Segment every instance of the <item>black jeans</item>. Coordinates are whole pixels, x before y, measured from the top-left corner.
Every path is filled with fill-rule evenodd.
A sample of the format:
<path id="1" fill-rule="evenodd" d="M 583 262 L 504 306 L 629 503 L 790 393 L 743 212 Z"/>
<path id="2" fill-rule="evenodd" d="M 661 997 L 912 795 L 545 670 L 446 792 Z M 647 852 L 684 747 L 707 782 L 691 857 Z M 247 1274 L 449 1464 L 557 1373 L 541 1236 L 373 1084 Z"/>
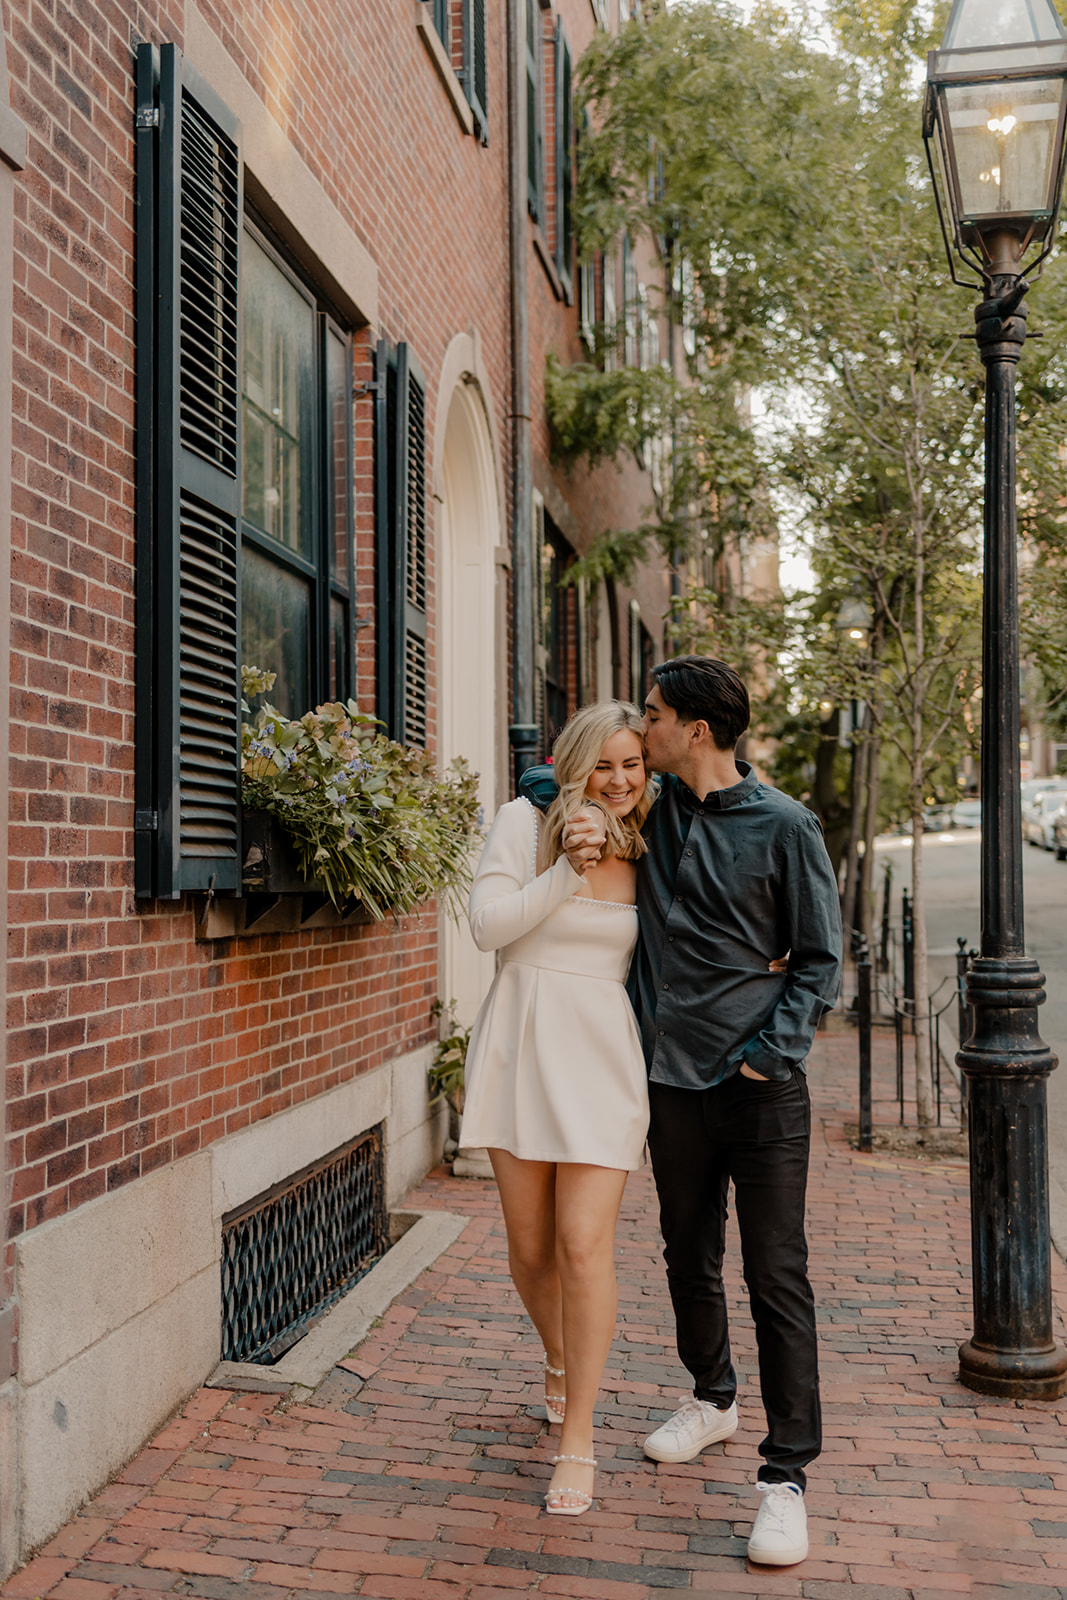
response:
<path id="1" fill-rule="evenodd" d="M 761 1389 L 768 1431 L 758 1450 L 764 1458 L 759 1480 L 805 1485 L 804 1468 L 822 1448 L 814 1300 L 808 1280 L 804 1212 L 810 1137 L 810 1103 L 804 1074 L 796 1069 L 786 1082 L 756 1082 L 739 1073 L 709 1090 L 690 1090 L 650 1082 L 650 1148 L 659 1198 L 669 1286 L 675 1314 L 679 1358 L 693 1376 L 696 1397 L 725 1408 L 735 1399 L 736 1379 L 730 1356 L 726 1303 L 721 1276 L 729 1183 L 733 1181 L 745 1279 L 756 1331 Z"/>

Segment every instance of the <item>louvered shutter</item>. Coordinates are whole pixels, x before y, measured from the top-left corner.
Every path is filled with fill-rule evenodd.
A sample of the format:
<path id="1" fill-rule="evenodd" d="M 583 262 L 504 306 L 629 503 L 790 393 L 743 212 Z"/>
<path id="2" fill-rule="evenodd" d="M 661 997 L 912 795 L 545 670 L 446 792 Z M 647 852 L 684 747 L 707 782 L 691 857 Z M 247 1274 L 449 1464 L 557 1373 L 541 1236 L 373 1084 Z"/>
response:
<path id="1" fill-rule="evenodd" d="M 428 574 L 425 385 L 408 346 L 402 343 L 394 353 L 384 341 L 378 345 L 376 365 L 376 571 L 378 653 L 377 714 L 391 737 L 412 745 L 425 746 L 428 732 L 427 592 Z"/>
<path id="2" fill-rule="evenodd" d="M 605 348 L 604 367 L 607 372 L 615 371 L 617 364 L 617 346 L 618 338 L 616 286 L 617 260 L 614 250 L 602 256 L 603 300 L 603 317 L 606 344 Z"/>
<path id="3" fill-rule="evenodd" d="M 397 535 L 397 423 L 398 401 L 396 353 L 386 341 L 379 341 L 375 352 L 375 544 L 376 714 L 389 737 L 398 737 L 403 685 L 400 654 L 397 648 L 397 573 L 400 562 Z"/>
<path id="4" fill-rule="evenodd" d="M 561 19 L 557 24 L 555 47 L 555 88 L 556 96 L 555 119 L 556 195 L 556 265 L 569 299 L 572 293 L 573 217 L 573 100 L 571 55 Z"/>
<path id="5" fill-rule="evenodd" d="M 192 889 L 236 890 L 240 887 L 239 348 L 239 254 L 243 206 L 239 126 L 233 115 L 187 66 L 176 47 L 141 45 L 137 55 L 137 635 L 135 882 L 137 896 L 173 899 Z"/>
<path id="6" fill-rule="evenodd" d="M 482 145 L 488 144 L 488 98 L 487 65 L 486 0 L 463 0 L 464 89 L 471 108 Z"/>
<path id="7" fill-rule="evenodd" d="M 404 627 L 403 648 L 404 670 L 403 715 L 401 737 L 406 744 L 426 746 L 428 730 L 427 591 L 427 512 L 425 386 L 407 344 L 401 344 L 398 351 L 398 385 L 400 436 L 398 459 L 401 480 L 398 489 L 404 543 L 403 608 Z"/>
<path id="8" fill-rule="evenodd" d="M 527 196 L 530 215 L 537 221 L 542 221 L 541 173 L 542 169 L 542 118 L 541 107 L 542 95 L 540 65 L 541 31 L 540 15 L 536 0 L 526 0 L 525 62 L 526 94 Z"/>

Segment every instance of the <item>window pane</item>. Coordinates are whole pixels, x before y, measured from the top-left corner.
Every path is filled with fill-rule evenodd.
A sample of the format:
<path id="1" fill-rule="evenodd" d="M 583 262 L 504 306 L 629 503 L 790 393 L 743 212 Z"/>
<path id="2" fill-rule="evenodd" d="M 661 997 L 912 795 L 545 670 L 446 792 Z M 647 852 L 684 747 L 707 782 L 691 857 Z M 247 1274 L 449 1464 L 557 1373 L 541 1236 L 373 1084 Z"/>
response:
<path id="1" fill-rule="evenodd" d="M 243 316 L 243 444 L 242 509 L 245 520 L 289 548 L 314 560 L 315 546 L 310 500 L 312 495 L 310 431 L 312 420 L 315 311 L 252 237 L 246 233 L 242 272 Z"/>
<path id="2" fill-rule="evenodd" d="M 299 717 L 312 708 L 309 668 L 310 598 L 308 582 L 267 557 L 246 540 L 242 549 L 242 660 L 245 665 L 255 665 L 277 673 L 277 680 L 269 698 L 286 716 Z"/>
<path id="3" fill-rule="evenodd" d="M 346 603 L 334 596 L 330 602 L 329 637 L 330 660 L 329 689 L 330 699 L 343 700 L 351 693 L 351 676 L 349 653 L 348 607 Z"/>

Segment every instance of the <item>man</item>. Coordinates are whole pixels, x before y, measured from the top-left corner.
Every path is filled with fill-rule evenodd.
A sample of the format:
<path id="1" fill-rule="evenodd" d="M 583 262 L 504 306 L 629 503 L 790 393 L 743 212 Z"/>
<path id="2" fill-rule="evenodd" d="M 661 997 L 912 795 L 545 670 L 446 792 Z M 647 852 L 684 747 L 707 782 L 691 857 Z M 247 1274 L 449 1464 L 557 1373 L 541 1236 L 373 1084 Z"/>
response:
<path id="1" fill-rule="evenodd" d="M 803 1065 L 820 1018 L 835 1000 L 840 973 L 841 935 L 837 888 L 816 817 L 789 797 L 760 783 L 748 763 L 735 761 L 734 748 L 749 722 L 748 692 L 733 668 L 711 658 L 688 655 L 655 667 L 644 719 L 649 766 L 664 775 L 662 790 L 643 830 L 649 849 L 638 871 L 639 942 L 629 980 L 649 1072 L 651 1151 L 680 1358 L 694 1379 L 694 1397 L 645 1441 L 645 1454 L 658 1461 L 687 1462 L 738 1428 L 722 1271 L 728 1187 L 733 1182 L 744 1270 L 757 1337 L 761 1389 L 767 1424 L 757 1485 L 763 1496 L 747 1549 L 753 1561 L 785 1567 L 808 1555 L 804 1468 L 820 1453 L 821 1437 L 814 1302 L 808 1279 L 804 1213 L 811 1112 Z M 563 839 L 577 865 L 600 846 L 600 824 L 579 819 Z M 535 795 L 540 775 L 528 774 L 522 784 Z"/>

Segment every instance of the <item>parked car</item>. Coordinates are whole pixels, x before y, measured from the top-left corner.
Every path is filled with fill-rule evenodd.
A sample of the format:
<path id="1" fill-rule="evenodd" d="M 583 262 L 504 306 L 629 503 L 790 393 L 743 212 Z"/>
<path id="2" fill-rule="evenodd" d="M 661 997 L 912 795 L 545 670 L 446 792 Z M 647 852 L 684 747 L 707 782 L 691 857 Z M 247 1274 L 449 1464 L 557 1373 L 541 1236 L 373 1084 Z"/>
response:
<path id="1" fill-rule="evenodd" d="M 1063 806 L 1067 797 L 1067 786 L 1046 789 L 1039 792 L 1023 807 L 1022 822 L 1023 836 L 1029 843 L 1047 850 L 1053 850 L 1052 818 Z"/>
<path id="2" fill-rule="evenodd" d="M 1038 793 L 1054 789 L 1060 789 L 1067 790 L 1067 776 L 1061 775 L 1048 776 L 1023 780 L 1020 785 L 1020 790 L 1022 801 L 1024 807 L 1030 803 Z"/>
<path id="3" fill-rule="evenodd" d="M 1067 860 L 1067 803 L 1054 814 L 1051 822 L 1053 841 L 1052 846 L 1056 860 L 1061 861 Z"/>
<path id="4" fill-rule="evenodd" d="M 925 809 L 923 813 L 924 832 L 939 832 L 949 830 L 953 825 L 953 818 L 954 806 L 950 804 L 936 804 Z"/>
<path id="5" fill-rule="evenodd" d="M 953 829 L 979 829 L 981 825 L 981 801 L 977 799 L 965 799 L 958 802 L 953 806 L 951 816 Z"/>

